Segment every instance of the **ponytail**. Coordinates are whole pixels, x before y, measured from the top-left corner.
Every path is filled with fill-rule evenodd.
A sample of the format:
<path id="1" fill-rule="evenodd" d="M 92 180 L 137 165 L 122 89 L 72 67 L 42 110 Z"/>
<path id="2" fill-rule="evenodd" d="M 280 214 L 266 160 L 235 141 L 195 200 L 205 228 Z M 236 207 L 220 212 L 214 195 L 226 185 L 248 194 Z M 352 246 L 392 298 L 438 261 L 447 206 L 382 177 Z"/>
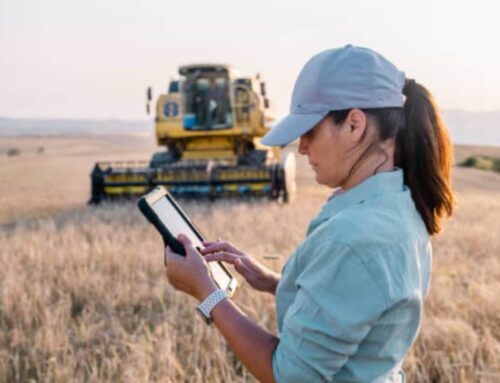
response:
<path id="1" fill-rule="evenodd" d="M 454 199 L 451 188 L 452 147 L 445 124 L 440 114 L 434 99 L 427 89 L 413 80 L 406 80 L 402 93 L 407 97 L 404 105 L 405 123 L 403 128 L 397 131 L 396 140 L 395 165 L 403 169 L 405 184 L 410 188 L 412 197 L 430 235 L 441 232 L 441 218 L 452 215 L 454 204 Z"/>
<path id="2" fill-rule="evenodd" d="M 436 234 L 441 231 L 441 219 L 452 214 L 455 201 L 451 189 L 452 147 L 447 130 L 433 97 L 427 89 L 413 80 L 407 80 L 402 92 L 406 97 L 404 108 L 392 107 L 361 109 L 368 116 L 375 120 L 378 133 L 378 140 L 395 139 L 396 148 L 394 162 L 395 166 L 402 168 L 404 175 L 404 182 L 410 189 L 412 198 L 421 216 L 430 235 Z M 345 121 L 351 109 L 346 109 L 337 111 L 331 111 L 329 115 L 337 125 Z"/>

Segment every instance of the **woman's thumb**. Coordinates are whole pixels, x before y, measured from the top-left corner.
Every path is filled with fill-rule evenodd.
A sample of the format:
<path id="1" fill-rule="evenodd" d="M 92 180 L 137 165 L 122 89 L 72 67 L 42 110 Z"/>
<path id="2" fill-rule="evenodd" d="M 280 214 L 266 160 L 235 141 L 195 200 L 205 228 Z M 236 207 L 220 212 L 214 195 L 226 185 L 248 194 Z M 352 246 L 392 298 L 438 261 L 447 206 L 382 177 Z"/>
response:
<path id="1" fill-rule="evenodd" d="M 183 246 L 187 254 L 188 253 L 194 251 L 196 251 L 193 246 L 191 241 L 189 237 L 184 234 L 179 234 L 177 238 L 178 240 Z"/>
<path id="2" fill-rule="evenodd" d="M 191 240 L 190 239 L 187 235 L 183 234 L 179 234 L 177 237 L 178 240 L 184 245 L 189 245 L 191 244 Z"/>

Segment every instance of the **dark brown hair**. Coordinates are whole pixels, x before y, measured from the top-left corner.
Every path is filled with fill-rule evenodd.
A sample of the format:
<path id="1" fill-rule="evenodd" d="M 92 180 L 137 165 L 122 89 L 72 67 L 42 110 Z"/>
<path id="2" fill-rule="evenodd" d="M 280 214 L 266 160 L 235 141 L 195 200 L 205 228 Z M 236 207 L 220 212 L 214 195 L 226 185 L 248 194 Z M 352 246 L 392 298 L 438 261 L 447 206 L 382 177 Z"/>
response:
<path id="1" fill-rule="evenodd" d="M 410 189 L 413 200 L 426 226 L 428 233 L 432 235 L 441 232 L 441 218 L 452 215 L 454 204 L 454 198 L 451 187 L 452 148 L 446 126 L 442 118 L 432 95 L 425 87 L 412 80 L 406 80 L 403 92 L 406 98 L 403 108 L 388 108 L 362 109 L 367 116 L 375 121 L 381 141 L 394 137 L 396 144 L 394 164 L 403 170 L 405 183 Z M 336 124 L 343 122 L 351 110 L 334 111 L 329 114 Z"/>

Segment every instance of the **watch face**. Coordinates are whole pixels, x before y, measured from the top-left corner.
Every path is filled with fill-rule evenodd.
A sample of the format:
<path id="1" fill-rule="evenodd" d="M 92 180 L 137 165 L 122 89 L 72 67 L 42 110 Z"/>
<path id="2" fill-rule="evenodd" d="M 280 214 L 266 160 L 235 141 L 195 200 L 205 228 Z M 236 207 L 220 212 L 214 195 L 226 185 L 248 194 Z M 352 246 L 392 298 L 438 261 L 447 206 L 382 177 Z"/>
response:
<path id="1" fill-rule="evenodd" d="M 212 321 L 211 318 L 206 316 L 199 308 L 200 307 L 196 307 L 196 310 L 203 319 L 207 324 L 211 324 Z"/>

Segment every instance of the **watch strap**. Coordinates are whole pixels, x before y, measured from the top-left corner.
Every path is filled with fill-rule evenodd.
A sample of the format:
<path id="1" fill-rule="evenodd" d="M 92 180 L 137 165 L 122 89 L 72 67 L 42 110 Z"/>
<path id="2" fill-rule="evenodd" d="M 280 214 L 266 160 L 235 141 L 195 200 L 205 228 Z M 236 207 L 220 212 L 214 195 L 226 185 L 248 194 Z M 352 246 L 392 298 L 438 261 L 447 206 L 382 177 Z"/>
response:
<path id="1" fill-rule="evenodd" d="M 212 309 L 219 303 L 229 297 L 223 289 L 218 289 L 209 295 L 201 304 L 197 305 L 198 310 L 205 318 L 208 324 L 212 322 L 211 313 Z"/>

